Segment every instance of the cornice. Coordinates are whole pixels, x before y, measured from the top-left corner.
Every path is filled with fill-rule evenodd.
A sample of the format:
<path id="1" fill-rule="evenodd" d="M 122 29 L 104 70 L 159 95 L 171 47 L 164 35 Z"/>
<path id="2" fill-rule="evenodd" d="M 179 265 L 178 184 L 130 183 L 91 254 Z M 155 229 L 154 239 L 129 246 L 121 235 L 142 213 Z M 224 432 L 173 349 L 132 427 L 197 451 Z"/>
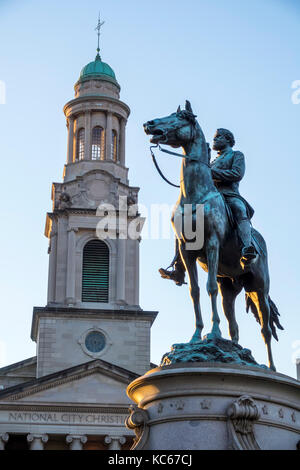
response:
<path id="1" fill-rule="evenodd" d="M 7 397 L 7 401 L 12 401 L 19 400 L 25 397 L 44 391 L 54 388 L 58 387 L 65 384 L 74 382 L 83 378 L 100 372 L 100 368 L 96 368 L 91 371 L 86 371 L 76 374 L 72 376 L 56 380 L 50 383 L 41 385 L 33 386 L 22 392 L 17 393 Z M 114 376 L 114 374 L 105 373 L 105 375 Z M 104 370 L 101 370 L 101 373 L 104 374 Z M 129 382 L 122 380 L 122 382 L 129 383 Z M 1 400 L 1 394 L 0 397 Z"/>
<path id="2" fill-rule="evenodd" d="M 137 377 L 137 374 L 101 360 L 95 360 L 83 365 L 77 366 L 50 374 L 46 376 L 7 388 L 0 392 L 0 401 L 3 396 L 7 402 L 23 399 L 22 398 L 56 387 L 79 380 L 90 375 L 99 374 L 107 376 L 127 385 L 135 378 Z"/>
<path id="3" fill-rule="evenodd" d="M 130 109 L 128 105 L 120 100 L 116 98 L 110 97 L 106 95 L 94 94 L 90 95 L 86 95 L 76 98 L 73 99 L 67 102 L 63 108 L 63 111 L 67 118 L 67 110 L 78 104 L 84 103 L 85 102 L 89 102 L 98 101 L 116 104 L 117 105 L 121 107 L 128 117 L 130 114 Z M 99 111 L 99 108 L 95 108 L 96 111 Z M 106 112 L 108 110 L 102 109 Z"/>
<path id="4" fill-rule="evenodd" d="M 0 368 L 0 375 L 6 374 L 8 372 L 14 371 L 21 368 L 28 367 L 28 366 L 36 364 L 37 360 L 37 356 L 33 356 L 33 357 L 20 361 L 16 363 L 11 364 Z"/>
<path id="5" fill-rule="evenodd" d="M 124 318 L 140 320 L 147 320 L 152 325 L 159 311 L 145 311 L 141 309 L 132 310 L 110 309 L 94 309 L 82 308 L 60 307 L 54 307 L 50 306 L 48 307 L 34 307 L 33 312 L 31 335 L 31 339 L 36 342 L 37 338 L 39 319 L 44 317 L 49 318 L 81 318 L 86 320 L 87 318 L 100 319 L 107 318 L 116 320 L 120 319 L 124 320 Z"/>
<path id="6" fill-rule="evenodd" d="M 146 423 L 150 426 L 161 424 L 170 423 L 171 426 L 174 421 L 180 422 L 181 421 L 185 422 L 196 421 L 220 421 L 227 422 L 228 418 L 222 414 L 204 414 L 194 413 L 192 414 L 184 414 L 177 416 L 175 420 L 173 416 L 167 416 L 159 418 L 151 419 Z M 280 423 L 272 419 L 266 420 L 268 419 L 260 419 L 255 423 L 258 425 L 270 426 L 290 431 L 295 432 L 295 428 L 293 425 L 289 425 L 289 423 Z"/>
<path id="7" fill-rule="evenodd" d="M 0 403 L 0 410 L 27 411 L 38 411 L 61 412 L 84 413 L 101 413 L 124 414 L 128 414 L 128 407 L 113 405 L 115 406 L 92 405 L 94 406 L 88 405 L 69 404 L 69 403 L 57 405 L 57 404 L 52 405 L 48 403 L 40 403 L 42 402 L 34 403 L 16 403 L 8 401 Z"/>
<path id="8" fill-rule="evenodd" d="M 88 76 L 80 77 L 77 81 L 74 86 L 74 91 L 80 83 L 83 83 L 89 81 L 105 81 L 110 83 L 117 87 L 117 88 L 120 92 L 121 88 L 119 84 L 116 79 L 113 78 L 105 75 L 106 74 L 101 74 L 99 78 L 99 74 L 89 74 Z"/>

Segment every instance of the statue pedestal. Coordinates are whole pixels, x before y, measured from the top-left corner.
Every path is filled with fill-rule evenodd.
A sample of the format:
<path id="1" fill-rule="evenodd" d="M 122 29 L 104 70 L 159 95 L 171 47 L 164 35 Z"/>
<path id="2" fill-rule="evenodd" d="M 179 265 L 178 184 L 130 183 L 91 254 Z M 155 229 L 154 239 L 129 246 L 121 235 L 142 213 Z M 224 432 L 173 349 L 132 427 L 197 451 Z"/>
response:
<path id="1" fill-rule="evenodd" d="M 126 425 L 136 433 L 136 440 L 132 449 L 167 450 L 224 450 L 229 449 L 244 450 L 253 449 L 272 450 L 285 449 L 296 450 L 300 439 L 300 382 L 293 378 L 256 367 L 217 363 L 186 362 L 159 367 L 151 370 L 131 383 L 127 389 L 127 394 L 135 404 L 131 408 L 131 415 L 127 418 Z"/>

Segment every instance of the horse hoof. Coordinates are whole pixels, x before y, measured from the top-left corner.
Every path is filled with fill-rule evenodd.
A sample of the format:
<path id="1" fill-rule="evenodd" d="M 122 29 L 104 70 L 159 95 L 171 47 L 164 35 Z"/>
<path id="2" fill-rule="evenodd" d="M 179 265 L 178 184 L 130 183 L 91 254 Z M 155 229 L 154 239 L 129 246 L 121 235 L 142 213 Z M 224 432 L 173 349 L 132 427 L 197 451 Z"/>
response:
<path id="1" fill-rule="evenodd" d="M 222 334 L 220 329 L 219 326 L 214 326 L 211 331 L 211 333 L 209 333 L 209 335 L 211 339 L 218 338 L 222 338 Z"/>
<path id="2" fill-rule="evenodd" d="M 194 343 L 202 341 L 201 333 L 197 332 L 195 332 L 190 341 L 190 343 Z"/>
<path id="3" fill-rule="evenodd" d="M 222 337 L 222 335 L 214 332 L 211 332 L 206 335 L 205 335 L 204 339 L 211 340 L 221 339 Z"/>

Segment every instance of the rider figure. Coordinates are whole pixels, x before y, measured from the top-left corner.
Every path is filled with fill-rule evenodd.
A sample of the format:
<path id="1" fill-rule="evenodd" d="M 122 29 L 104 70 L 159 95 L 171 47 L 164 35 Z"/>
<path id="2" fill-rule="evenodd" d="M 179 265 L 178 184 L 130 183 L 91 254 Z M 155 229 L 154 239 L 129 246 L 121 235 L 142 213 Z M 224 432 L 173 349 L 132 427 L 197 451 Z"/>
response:
<path id="1" fill-rule="evenodd" d="M 241 247 L 241 256 L 240 260 L 242 267 L 253 262 L 257 255 L 255 248 L 251 244 L 251 224 L 250 220 L 254 214 L 254 210 L 246 200 L 239 194 L 239 183 L 243 177 L 245 172 L 245 161 L 243 153 L 237 151 L 233 151 L 232 148 L 235 144 L 234 136 L 229 130 L 221 128 L 216 131 L 213 141 L 213 149 L 218 152 L 218 156 L 211 163 L 211 170 L 214 183 L 217 188 L 222 194 L 227 204 L 229 205 L 236 223 L 237 231 Z M 171 270 L 161 268 L 159 271 L 162 277 L 173 280 L 179 286 L 184 283 L 185 272 L 185 268 L 180 256 L 178 246 L 178 242 L 176 238 L 176 251 L 175 256 L 171 265 L 175 269 Z"/>

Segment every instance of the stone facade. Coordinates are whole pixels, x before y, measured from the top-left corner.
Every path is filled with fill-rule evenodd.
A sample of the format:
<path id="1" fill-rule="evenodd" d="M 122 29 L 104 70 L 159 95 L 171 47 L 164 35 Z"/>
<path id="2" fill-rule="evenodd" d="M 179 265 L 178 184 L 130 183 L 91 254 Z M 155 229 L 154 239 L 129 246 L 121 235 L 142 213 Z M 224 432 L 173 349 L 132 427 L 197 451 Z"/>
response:
<path id="1" fill-rule="evenodd" d="M 138 374 L 142 374 L 149 369 L 150 361 L 150 328 L 155 315 L 151 312 L 113 310 L 97 310 L 77 309 L 62 309 L 40 308 L 36 307 L 34 311 L 32 330 L 32 339 L 37 342 L 37 377 L 39 377 L 98 358 L 120 366 Z M 91 352 L 85 346 L 85 337 L 91 331 L 100 331 L 106 338 L 106 346 L 99 352 Z"/>
<path id="2" fill-rule="evenodd" d="M 132 433 L 124 428 L 124 423 L 128 408 L 129 401 L 125 394 L 126 385 L 138 375 L 99 359 L 39 378 L 35 378 L 18 385 L 5 387 L 0 396 L 0 433 L 2 437 L 2 449 L 27 449 L 31 450 L 52 449 L 67 449 L 74 450 L 79 449 L 79 443 L 82 449 L 95 449 L 104 450 L 109 448 L 108 439 L 120 439 L 119 448 L 128 448 L 132 443 Z M 82 441 L 75 444 L 76 438 Z"/>
<path id="3" fill-rule="evenodd" d="M 140 237 L 127 238 L 128 224 L 138 217 L 138 188 L 129 186 L 128 169 L 125 165 L 125 127 L 130 111 L 128 106 L 118 99 L 120 88 L 113 75 L 106 76 L 102 72 L 91 76 L 82 73 L 75 87 L 75 97 L 64 106 L 68 132 L 67 162 L 64 168 L 62 182 L 52 183 L 52 212 L 47 213 L 45 233 L 49 240 L 48 298 L 46 307 L 34 307 L 31 336 L 37 345 L 37 356 L 0 369 L 0 450 L 9 449 L 51 450 L 60 449 L 80 450 L 85 449 L 128 449 L 132 444 L 134 433 L 124 426 L 130 401 L 126 394 L 126 386 L 139 375 L 150 369 L 150 329 L 157 313 L 142 310 L 139 303 L 139 251 Z M 83 276 L 84 248 L 88 243 L 99 239 L 98 223 L 108 216 L 102 205 L 110 204 L 115 210 L 116 228 L 114 232 L 109 229 L 102 241 L 108 253 L 107 295 L 95 301 L 83 296 Z M 100 56 L 94 61 L 99 70 L 112 70 L 106 67 L 99 68 Z"/>

